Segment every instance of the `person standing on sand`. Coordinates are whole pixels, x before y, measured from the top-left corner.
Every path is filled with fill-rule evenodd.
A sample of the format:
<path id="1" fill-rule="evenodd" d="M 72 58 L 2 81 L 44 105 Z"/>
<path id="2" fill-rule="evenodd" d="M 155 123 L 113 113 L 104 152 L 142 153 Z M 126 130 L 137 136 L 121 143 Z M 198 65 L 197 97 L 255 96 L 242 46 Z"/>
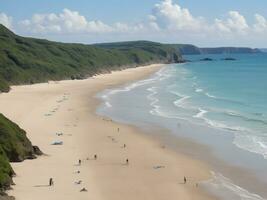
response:
<path id="1" fill-rule="evenodd" d="M 97 160 L 97 154 L 95 154 L 94 157 L 95 160 Z"/>
<path id="2" fill-rule="evenodd" d="M 79 158 L 78 164 L 81 165 L 81 160 Z"/>
<path id="3" fill-rule="evenodd" d="M 184 184 L 186 184 L 187 180 L 185 176 L 184 179 Z"/>
<path id="4" fill-rule="evenodd" d="M 129 163 L 128 157 L 126 160 L 126 165 L 130 164 Z"/>
<path id="5" fill-rule="evenodd" d="M 54 184 L 52 177 L 51 179 L 50 177 L 49 182 L 49 186 L 53 186 Z"/>

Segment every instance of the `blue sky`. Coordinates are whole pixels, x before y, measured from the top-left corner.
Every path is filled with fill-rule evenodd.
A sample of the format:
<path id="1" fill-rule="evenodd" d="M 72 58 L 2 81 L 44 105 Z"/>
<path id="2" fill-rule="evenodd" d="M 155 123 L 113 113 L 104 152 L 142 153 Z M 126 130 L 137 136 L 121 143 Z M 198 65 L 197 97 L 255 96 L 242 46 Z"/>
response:
<path id="1" fill-rule="evenodd" d="M 10 28 L 17 33 L 26 36 L 32 36 L 67 42 L 78 42 L 89 43 L 144 39 L 162 42 L 191 43 L 202 46 L 242 46 L 267 47 L 267 20 L 267 1 L 261 0 L 225 0 L 221 1 L 209 0 L 203 0 L 199 1 L 193 0 L 108 0 L 49 0 L 43 1 L 31 0 L 23 1 L 19 0 L 5 1 L 1 0 L 0 13 L 0 22 Z"/>

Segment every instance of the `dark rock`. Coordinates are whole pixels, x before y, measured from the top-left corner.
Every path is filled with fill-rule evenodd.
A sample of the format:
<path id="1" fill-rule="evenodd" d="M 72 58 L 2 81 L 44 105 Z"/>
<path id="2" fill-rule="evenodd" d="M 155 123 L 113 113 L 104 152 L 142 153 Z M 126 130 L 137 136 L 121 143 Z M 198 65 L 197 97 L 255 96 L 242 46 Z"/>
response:
<path id="1" fill-rule="evenodd" d="M 14 200 L 16 199 L 12 196 L 9 196 L 2 192 L 0 192 L 0 200 Z"/>
<path id="2" fill-rule="evenodd" d="M 183 61 L 187 63 L 188 62 L 193 62 L 190 60 L 185 60 Z"/>
<path id="3" fill-rule="evenodd" d="M 229 61 L 233 61 L 237 60 L 237 59 L 230 57 L 225 57 L 227 58 L 223 58 L 222 60 Z"/>
<path id="4" fill-rule="evenodd" d="M 202 58 L 204 59 L 200 59 L 200 61 L 213 61 L 213 59 L 211 58 Z"/>
<path id="5" fill-rule="evenodd" d="M 33 146 L 33 148 L 34 154 L 39 156 L 43 155 L 43 153 L 38 146 Z"/>

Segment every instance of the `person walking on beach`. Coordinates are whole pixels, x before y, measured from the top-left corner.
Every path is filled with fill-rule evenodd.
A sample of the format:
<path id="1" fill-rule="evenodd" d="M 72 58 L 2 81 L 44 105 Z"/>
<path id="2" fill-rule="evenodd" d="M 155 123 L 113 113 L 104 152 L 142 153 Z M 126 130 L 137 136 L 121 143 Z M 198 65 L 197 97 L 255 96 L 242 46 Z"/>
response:
<path id="1" fill-rule="evenodd" d="M 118 128 L 117 130 L 119 133 L 120 129 L 120 128 Z"/>
<path id="2" fill-rule="evenodd" d="M 184 184 L 186 184 L 187 180 L 185 176 L 184 179 Z"/>
<path id="3" fill-rule="evenodd" d="M 81 160 L 79 158 L 78 164 L 81 165 Z"/>
<path id="4" fill-rule="evenodd" d="M 53 186 L 54 184 L 52 177 L 51 179 L 50 177 L 49 182 L 49 186 Z"/>
<path id="5" fill-rule="evenodd" d="M 126 160 L 126 165 L 130 164 L 129 163 L 128 157 Z"/>
<path id="6" fill-rule="evenodd" d="M 95 160 L 97 160 L 97 154 L 95 154 L 94 157 Z"/>

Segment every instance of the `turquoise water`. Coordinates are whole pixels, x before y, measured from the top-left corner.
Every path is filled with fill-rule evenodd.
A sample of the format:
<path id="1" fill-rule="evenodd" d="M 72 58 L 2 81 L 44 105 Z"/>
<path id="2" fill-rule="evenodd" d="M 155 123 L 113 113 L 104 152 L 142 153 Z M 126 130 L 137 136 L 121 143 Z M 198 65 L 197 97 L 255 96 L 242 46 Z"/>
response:
<path id="1" fill-rule="evenodd" d="M 267 106 L 267 54 L 207 55 L 191 56 L 185 57 L 193 62 L 182 64 L 167 65 L 158 72 L 147 79 L 135 82 L 110 90 L 105 91 L 98 95 L 104 100 L 104 104 L 98 109 L 98 113 L 112 118 L 118 121 L 139 126 L 159 126 L 169 129 L 173 135 L 189 138 L 201 144 L 208 145 L 212 154 L 236 167 L 246 168 L 262 181 L 261 185 L 253 184 L 244 181 L 240 181 L 243 177 L 238 177 L 235 181 L 242 184 L 238 186 L 233 183 L 234 175 L 214 164 L 214 179 L 208 182 L 210 188 L 219 189 L 223 195 L 231 199 L 264 199 L 255 194 L 263 195 L 266 199 L 267 193 L 265 189 L 260 190 L 259 188 L 266 188 L 267 184 Z M 198 61 L 206 56 L 214 59 L 214 61 Z M 237 61 L 223 61 L 224 57 L 234 57 Z M 243 184 L 246 189 L 242 188 Z"/>
<path id="2" fill-rule="evenodd" d="M 206 55 L 217 60 L 212 62 L 194 62 L 181 66 L 174 66 L 173 76 L 169 83 L 168 90 L 180 97 L 175 103 L 178 108 L 177 112 L 185 118 L 195 122 L 220 129 L 232 131 L 235 135 L 234 142 L 237 146 L 246 150 L 260 154 L 267 159 L 267 54 L 248 54 L 246 55 L 233 55 L 238 61 L 220 61 L 221 55 L 218 56 Z M 198 59 L 196 55 L 190 59 Z"/>

